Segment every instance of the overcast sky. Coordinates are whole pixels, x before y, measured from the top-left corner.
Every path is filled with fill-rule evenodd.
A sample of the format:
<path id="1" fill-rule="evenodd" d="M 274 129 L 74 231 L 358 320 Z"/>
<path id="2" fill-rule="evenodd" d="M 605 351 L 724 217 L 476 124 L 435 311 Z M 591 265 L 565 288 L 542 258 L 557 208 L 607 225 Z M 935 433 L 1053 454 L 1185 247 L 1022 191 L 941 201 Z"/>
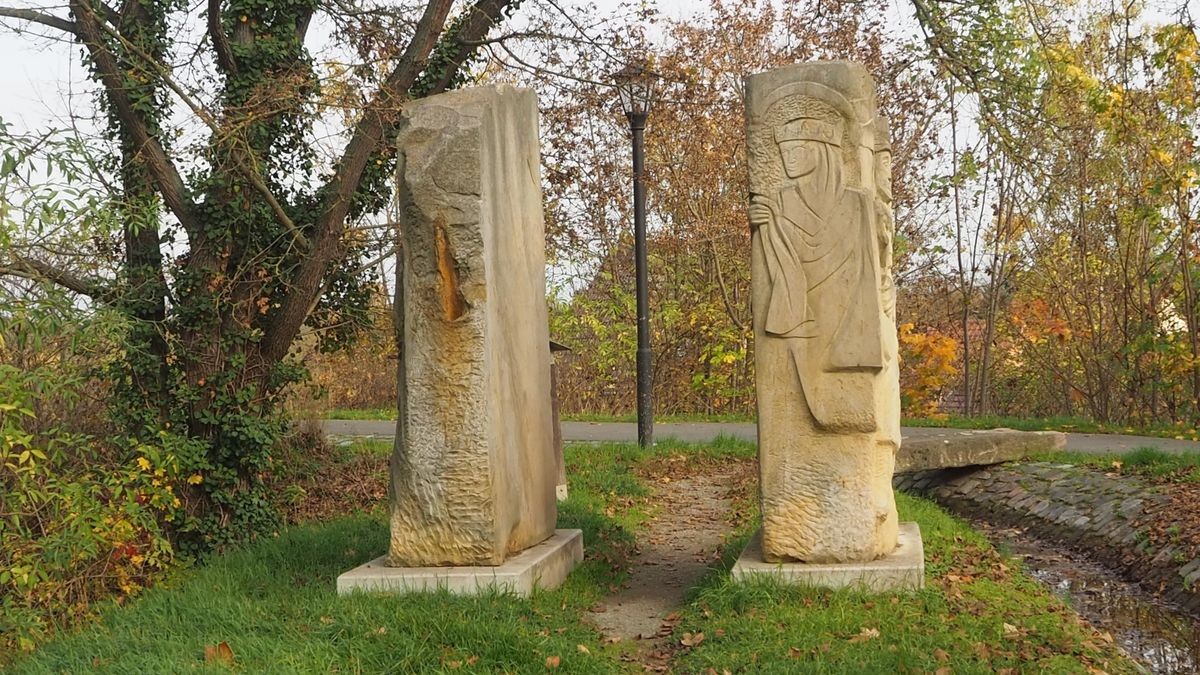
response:
<path id="1" fill-rule="evenodd" d="M 0 31 L 0 118 L 12 124 L 15 130 L 32 130 L 65 125 L 64 114 L 72 97 L 76 98 L 74 106 L 77 110 L 90 110 L 90 102 L 84 94 L 86 73 L 79 60 L 78 48 L 65 41 L 52 42 L 32 35 L 16 35 L 9 31 Z M 680 18 L 702 12 L 708 5 L 708 0 L 658 0 L 657 5 L 663 14 L 672 18 Z M 601 9 L 617 6 L 623 0 L 593 0 Z M 893 12 L 899 18 L 911 13 L 905 4 L 903 8 L 893 2 Z M 13 4 L 36 6 L 41 3 L 16 0 Z M 53 30 L 34 27 L 34 32 L 49 33 Z M 18 26 L 19 22 L 4 20 L 8 26 Z"/>

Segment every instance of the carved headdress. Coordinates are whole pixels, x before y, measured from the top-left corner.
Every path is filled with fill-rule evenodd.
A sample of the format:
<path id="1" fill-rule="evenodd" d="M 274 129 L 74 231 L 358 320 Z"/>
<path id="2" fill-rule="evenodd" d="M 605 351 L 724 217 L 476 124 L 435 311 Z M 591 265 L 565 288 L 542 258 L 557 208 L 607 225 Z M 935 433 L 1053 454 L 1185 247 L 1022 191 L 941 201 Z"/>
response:
<path id="1" fill-rule="evenodd" d="M 782 143 L 788 141 L 816 141 L 836 146 L 841 146 L 843 134 L 842 124 L 813 117 L 800 117 L 787 122 L 777 127 L 774 134 L 776 143 Z"/>

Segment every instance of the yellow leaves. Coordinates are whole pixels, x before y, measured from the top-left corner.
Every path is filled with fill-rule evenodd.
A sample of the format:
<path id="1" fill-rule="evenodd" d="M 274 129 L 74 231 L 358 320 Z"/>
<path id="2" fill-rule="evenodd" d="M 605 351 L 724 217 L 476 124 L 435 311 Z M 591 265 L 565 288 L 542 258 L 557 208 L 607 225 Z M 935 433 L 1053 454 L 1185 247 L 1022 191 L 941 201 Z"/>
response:
<path id="1" fill-rule="evenodd" d="M 186 480 L 188 484 L 195 485 L 201 484 L 203 481 L 202 475 L 198 473 L 193 473 L 195 474 L 190 475 Z"/>
<path id="2" fill-rule="evenodd" d="M 1165 166 L 1172 166 L 1175 160 L 1172 154 L 1164 150 L 1157 148 L 1150 150 L 1151 157 Z"/>
<path id="3" fill-rule="evenodd" d="M 137 464 L 139 468 L 143 471 L 149 471 L 151 467 L 149 460 L 145 457 L 139 457 L 137 460 Z"/>
<path id="4" fill-rule="evenodd" d="M 958 372 L 957 364 L 959 345 L 957 340 L 932 329 L 925 333 L 916 332 L 912 323 L 908 322 L 899 327 L 900 356 L 902 365 L 901 378 L 901 394 L 906 408 L 911 414 L 929 415 L 937 411 L 937 402 L 943 388 Z"/>

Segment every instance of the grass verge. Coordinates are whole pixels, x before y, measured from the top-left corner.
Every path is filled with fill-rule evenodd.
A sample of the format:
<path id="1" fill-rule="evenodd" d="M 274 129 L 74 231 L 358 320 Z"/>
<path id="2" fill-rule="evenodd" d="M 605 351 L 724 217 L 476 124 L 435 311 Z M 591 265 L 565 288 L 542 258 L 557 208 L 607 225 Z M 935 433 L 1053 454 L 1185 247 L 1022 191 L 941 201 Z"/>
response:
<path id="1" fill-rule="evenodd" d="M 641 672 L 632 643 L 607 643 L 582 619 L 586 610 L 619 585 L 634 547 L 634 533 L 654 509 L 652 491 L 644 477 L 675 466 L 752 462 L 754 446 L 734 439 L 700 446 L 666 442 L 649 451 L 630 444 L 577 445 L 567 448 L 572 497 L 560 507 L 560 526 L 584 528 L 588 558 L 562 588 L 523 599 L 502 595 L 466 598 L 443 594 L 335 596 L 333 589 L 336 575 L 379 554 L 387 545 L 385 515 L 377 502 L 372 510 L 288 528 L 280 536 L 181 573 L 126 606 L 106 609 L 97 623 L 56 638 L 30 657 L 10 665 L 12 673 L 102 672 L 110 673 L 199 672 L 542 672 L 554 668 L 573 673 Z M 930 503 L 900 495 L 902 517 L 920 522 L 926 545 L 928 588 L 915 594 L 872 595 L 728 582 L 727 569 L 757 522 L 751 484 L 735 510 L 737 526 L 720 569 L 714 571 L 681 610 L 672 637 L 675 672 L 831 673 L 896 672 L 991 672 L 1008 668 L 1049 672 L 1129 671 L 1130 665 L 1054 597 L 997 554 L 979 534 Z M 228 645 L 231 662 L 215 646 Z"/>
<path id="2" fill-rule="evenodd" d="M 1120 434 L 1190 440 L 1200 440 L 1200 435 L 1194 427 L 1183 424 L 1161 424 L 1146 426 L 1136 426 L 1100 423 L 1086 418 L 1072 417 L 1061 417 L 1028 418 L 993 415 L 987 415 L 966 417 L 955 415 L 948 415 L 926 418 L 903 418 L 903 426 L 972 429 L 1008 428 L 1027 431 L 1058 431 L 1075 433 Z"/>
<path id="3" fill-rule="evenodd" d="M 722 570 L 711 575 L 695 592 L 692 602 L 683 610 L 675 631 L 681 642 L 675 664 L 678 672 L 831 673 L 986 673 L 1051 672 L 1055 673 L 1138 672 L 1105 637 L 1086 624 L 1070 609 L 1019 569 L 1018 564 L 1001 556 L 981 534 L 928 501 L 898 493 L 901 520 L 918 522 L 925 546 L 927 587 L 919 592 L 883 594 L 808 589 L 763 582 L 735 585 Z M 724 566 L 730 566 L 754 528 L 744 527 L 725 552 Z"/>
<path id="4" fill-rule="evenodd" d="M 1100 455 L 1083 453 L 1061 452 L 1038 454 L 1031 458 L 1036 461 L 1042 461 L 1077 465 L 1103 471 L 1110 474 L 1133 475 L 1159 482 L 1172 483 L 1200 483 L 1200 453 L 1168 453 L 1149 447 L 1137 449 L 1120 455 Z"/>
<path id="5" fill-rule="evenodd" d="M 906 417 L 902 420 L 903 426 L 968 429 L 1008 428 L 1029 431 L 1058 431 L 1078 433 L 1121 434 L 1200 441 L 1200 433 L 1194 426 L 1162 424 L 1147 426 L 1134 426 L 1099 423 L 1086 418 L 1060 416 L 1056 417 L 1028 418 L 994 415 L 973 416 L 941 415 L 936 417 L 918 418 Z M 748 423 L 756 421 L 754 415 L 746 414 L 695 414 L 656 415 L 656 423 Z M 348 420 L 394 420 L 396 415 L 394 408 L 376 409 L 335 409 L 325 412 L 325 419 Z M 562 415 L 563 421 L 610 423 L 636 423 L 636 414 L 571 413 Z"/>

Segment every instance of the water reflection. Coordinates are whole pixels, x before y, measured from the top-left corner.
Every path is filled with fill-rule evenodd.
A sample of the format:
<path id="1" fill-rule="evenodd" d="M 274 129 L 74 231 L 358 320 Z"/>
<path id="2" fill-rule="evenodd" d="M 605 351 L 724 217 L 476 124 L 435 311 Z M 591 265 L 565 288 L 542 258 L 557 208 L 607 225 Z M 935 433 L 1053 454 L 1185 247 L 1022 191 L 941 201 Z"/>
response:
<path id="1" fill-rule="evenodd" d="M 1109 632 L 1117 643 L 1154 673 L 1170 675 L 1200 672 L 1200 628 L 1195 620 L 1181 610 L 1154 598 L 1135 585 L 1124 581 L 1110 571 L 1081 555 L 1032 537 L 1022 530 L 981 525 L 981 529 L 1005 552 L 1023 560 L 1025 569 L 1036 579 L 1050 588 L 1097 628 Z"/>

